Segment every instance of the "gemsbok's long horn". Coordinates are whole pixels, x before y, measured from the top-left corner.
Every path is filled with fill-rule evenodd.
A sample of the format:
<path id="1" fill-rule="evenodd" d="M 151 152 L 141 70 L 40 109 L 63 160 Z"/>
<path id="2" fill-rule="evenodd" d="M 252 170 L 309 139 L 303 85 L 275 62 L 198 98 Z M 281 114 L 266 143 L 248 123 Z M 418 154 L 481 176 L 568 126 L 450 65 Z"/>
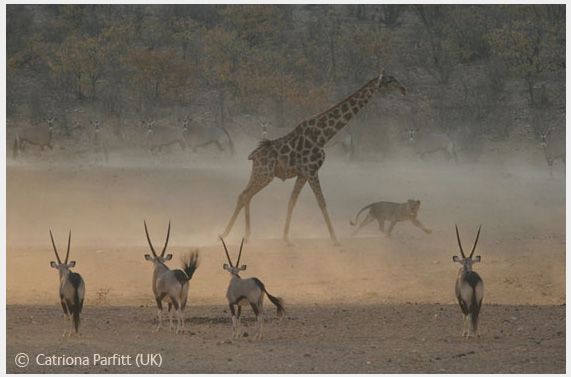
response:
<path id="1" fill-rule="evenodd" d="M 474 245 L 469 257 L 469 258 L 473 258 L 472 257 L 475 251 L 478 241 L 480 233 L 481 228 L 481 224 L 478 230 L 477 237 L 476 237 Z"/>
<path id="2" fill-rule="evenodd" d="M 230 257 L 229 254 L 227 247 L 222 237 L 219 237 L 222 242 L 228 261 L 231 267 L 234 267 L 234 265 L 233 265 Z"/>
<path id="3" fill-rule="evenodd" d="M 71 233 L 71 230 L 70 228 L 68 239 L 67 251 L 66 252 L 65 264 L 69 263 L 68 262 L 69 255 L 70 249 Z"/>
<path id="4" fill-rule="evenodd" d="M 240 267 L 240 262 L 242 251 L 243 246 L 244 242 L 244 238 L 242 238 L 241 244 L 240 246 L 239 255 L 237 260 L 236 267 Z"/>
<path id="5" fill-rule="evenodd" d="M 466 258 L 465 253 L 464 253 L 460 238 L 458 228 L 456 224 L 455 225 L 455 226 L 457 238 L 458 243 L 461 254 L 463 258 Z"/>
<path id="6" fill-rule="evenodd" d="M 148 231 L 146 223 L 146 221 L 144 221 L 144 225 L 147 239 L 150 247 L 151 251 L 156 258 L 157 256 L 157 255 L 151 241 Z"/>
<path id="7" fill-rule="evenodd" d="M 50 228 L 50 234 L 51 240 L 56 257 L 59 264 L 63 264 L 61 262 L 61 260 L 58 254 L 57 248 L 55 244 L 54 239 Z"/>
<path id="8" fill-rule="evenodd" d="M 166 240 L 162 251 L 161 253 L 161 257 L 164 257 L 165 252 L 166 252 L 170 235 L 171 223 L 169 219 L 169 223 L 168 227 Z"/>

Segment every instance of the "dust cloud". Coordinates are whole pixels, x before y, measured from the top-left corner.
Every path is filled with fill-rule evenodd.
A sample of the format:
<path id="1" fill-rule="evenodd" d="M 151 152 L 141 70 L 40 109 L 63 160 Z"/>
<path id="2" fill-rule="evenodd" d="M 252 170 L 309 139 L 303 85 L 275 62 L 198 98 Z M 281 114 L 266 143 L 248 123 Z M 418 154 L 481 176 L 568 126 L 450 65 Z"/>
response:
<path id="1" fill-rule="evenodd" d="M 243 276 L 259 276 L 272 294 L 282 296 L 288 303 L 454 303 L 453 286 L 457 268 L 450 259 L 458 253 L 453 224 L 458 223 L 465 247 L 470 249 L 479 223 L 483 226 L 477 253 L 483 260 L 476 268 L 486 283 L 486 302 L 509 304 L 559 304 L 565 302 L 565 175 L 563 167 L 556 165 L 552 179 L 539 151 L 531 150 L 485 153 L 478 163 L 462 162 L 457 165 L 436 155 L 423 160 L 407 153 L 379 161 L 346 161 L 339 151 L 330 151 L 319 175 L 332 221 L 342 246 L 337 247 L 330 241 L 323 218 L 309 186 L 304 187 L 293 215 L 290 237 L 295 246 L 286 246 L 281 239 L 289 197 L 294 182 L 276 179 L 251 201 L 252 238 L 244 247 L 243 261 L 249 266 Z M 201 248 L 201 264 L 190 286 L 189 303 L 223 304 L 228 277 L 221 265 L 227 261 L 217 237 L 224 229 L 251 171 L 246 155 L 253 145 L 242 145 L 234 158 L 211 150 L 195 154 L 175 150 L 156 157 L 145 151 L 111 151 L 109 164 L 69 155 L 64 149 L 45 153 L 31 151 L 25 158 L 7 163 L 7 300 L 9 304 L 52 304 L 57 302 L 58 275 L 48 265 L 54 258 L 47 230 L 53 230 L 61 254 L 65 252 L 68 229 L 72 228 L 71 258 L 87 283 L 87 304 L 152 304 L 151 283 L 152 266 L 142 256 L 149 251 L 144 234 L 143 219 L 147 221 L 155 247 L 162 248 L 169 219 L 173 223 L 169 250 L 175 255 L 169 266 L 178 268 L 181 255 L 195 247 Z M 349 222 L 361 207 L 378 200 L 403 202 L 410 198 L 422 200 L 418 218 L 434 232 L 428 236 L 408 222 L 398 223 L 390 240 L 382 235 L 374 222 L 353 238 Z M 240 215 L 226 242 L 235 254 L 244 230 L 244 214 Z"/>

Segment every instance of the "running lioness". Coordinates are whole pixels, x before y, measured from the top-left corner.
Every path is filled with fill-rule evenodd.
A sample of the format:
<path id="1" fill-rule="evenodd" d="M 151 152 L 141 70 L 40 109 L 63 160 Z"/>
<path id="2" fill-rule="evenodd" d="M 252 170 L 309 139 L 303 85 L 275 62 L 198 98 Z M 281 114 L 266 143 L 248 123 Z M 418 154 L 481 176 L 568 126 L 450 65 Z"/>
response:
<path id="1" fill-rule="evenodd" d="M 359 215 L 364 211 L 369 209 L 369 212 L 364 220 L 359 225 L 352 235 L 355 236 L 359 230 L 374 220 L 377 220 L 380 230 L 389 238 L 393 229 L 397 222 L 409 220 L 416 226 L 428 234 L 432 234 L 432 231 L 424 226 L 417 218 L 418 212 L 420 205 L 420 200 L 414 200 L 410 199 L 404 203 L 383 202 L 385 201 L 373 203 L 364 207 L 358 212 L 354 222 L 350 220 L 350 224 L 354 226 L 357 225 Z M 390 221 L 388 232 L 385 231 L 384 226 L 384 221 Z"/>

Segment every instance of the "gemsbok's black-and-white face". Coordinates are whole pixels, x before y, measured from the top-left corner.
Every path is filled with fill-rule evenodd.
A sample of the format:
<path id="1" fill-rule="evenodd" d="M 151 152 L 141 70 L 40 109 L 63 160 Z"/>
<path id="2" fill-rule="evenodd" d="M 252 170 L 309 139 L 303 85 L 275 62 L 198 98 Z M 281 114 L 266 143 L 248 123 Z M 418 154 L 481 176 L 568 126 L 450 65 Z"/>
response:
<path id="1" fill-rule="evenodd" d="M 237 260 L 235 264 L 233 264 L 229 255 L 229 253 L 225 243 L 223 239 L 220 236 L 220 240 L 222 241 L 229 264 L 223 264 L 223 269 L 229 272 L 234 275 L 238 276 L 240 272 L 246 270 L 247 266 L 245 265 L 240 265 L 240 260 L 242 252 L 244 242 L 243 238 L 240 246 L 239 255 Z"/>

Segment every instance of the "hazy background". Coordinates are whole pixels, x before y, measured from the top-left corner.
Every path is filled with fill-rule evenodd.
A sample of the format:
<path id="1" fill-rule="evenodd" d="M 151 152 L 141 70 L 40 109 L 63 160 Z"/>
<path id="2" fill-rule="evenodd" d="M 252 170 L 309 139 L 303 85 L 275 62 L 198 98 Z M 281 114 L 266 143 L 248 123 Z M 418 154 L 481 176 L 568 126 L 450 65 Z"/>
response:
<path id="1" fill-rule="evenodd" d="M 483 224 L 479 250 L 483 263 L 477 267 L 486 282 L 488 302 L 524 304 L 559 304 L 565 301 L 565 166 L 557 161 L 551 177 L 536 134 L 552 126 L 559 138 L 565 136 L 565 6 L 414 6 L 381 5 L 327 6 L 316 5 L 212 6 L 8 5 L 7 10 L 7 150 L 8 303 L 56 303 L 57 277 L 48 262 L 53 259 L 48 230 L 53 229 L 62 254 L 68 229 L 73 227 L 72 256 L 87 282 L 87 302 L 98 304 L 153 304 L 150 287 L 151 265 L 142 256 L 148 252 L 142 222 L 146 218 L 157 247 L 162 243 L 169 218 L 173 223 L 171 242 L 175 267 L 182 252 L 200 246 L 203 261 L 190 288 L 192 303 L 221 303 L 228 278 L 220 266 L 226 261 L 217 240 L 232 212 L 238 195 L 248 181 L 250 164 L 246 157 L 260 140 L 259 120 L 270 120 L 274 126 L 292 127 L 305 118 L 342 99 L 384 69 L 408 88 L 408 96 L 377 95 L 347 128 L 353 137 L 355 152 L 351 162 L 339 147 L 329 148 L 320 176 L 329 211 L 342 246 L 333 248 L 312 193 L 306 186 L 295 209 L 290 236 L 297 246 L 287 247 L 280 240 L 293 181 L 275 181 L 252 200 L 252 240 L 245 248 L 246 276 L 255 275 L 290 302 L 453 302 L 453 283 L 457 268 L 450 260 L 457 252 L 453 225 L 459 223 L 466 248 L 470 247 L 478 225 Z M 155 120 L 159 126 L 179 127 L 184 116 L 192 116 L 196 125 L 226 128 L 237 147 L 234 157 L 211 146 L 195 153 L 173 146 L 156 155 L 145 148 L 143 120 Z M 435 232 L 428 236 L 406 222 L 396 226 L 393 240 L 382 237 L 373 223 L 354 239 L 348 222 L 362 206 L 380 200 L 403 202 L 410 198 L 421 199 L 420 220 Z M 407 142 L 407 127 L 448 134 L 458 149 L 458 166 L 438 153 L 419 160 Z M 44 127 L 47 116 L 56 116 L 52 151 L 30 146 L 16 160 L 11 155 L 15 135 L 26 126 Z M 100 120 L 110 159 L 106 164 L 92 145 L 92 120 Z M 243 230 L 243 214 L 228 239 L 235 251 Z"/>

